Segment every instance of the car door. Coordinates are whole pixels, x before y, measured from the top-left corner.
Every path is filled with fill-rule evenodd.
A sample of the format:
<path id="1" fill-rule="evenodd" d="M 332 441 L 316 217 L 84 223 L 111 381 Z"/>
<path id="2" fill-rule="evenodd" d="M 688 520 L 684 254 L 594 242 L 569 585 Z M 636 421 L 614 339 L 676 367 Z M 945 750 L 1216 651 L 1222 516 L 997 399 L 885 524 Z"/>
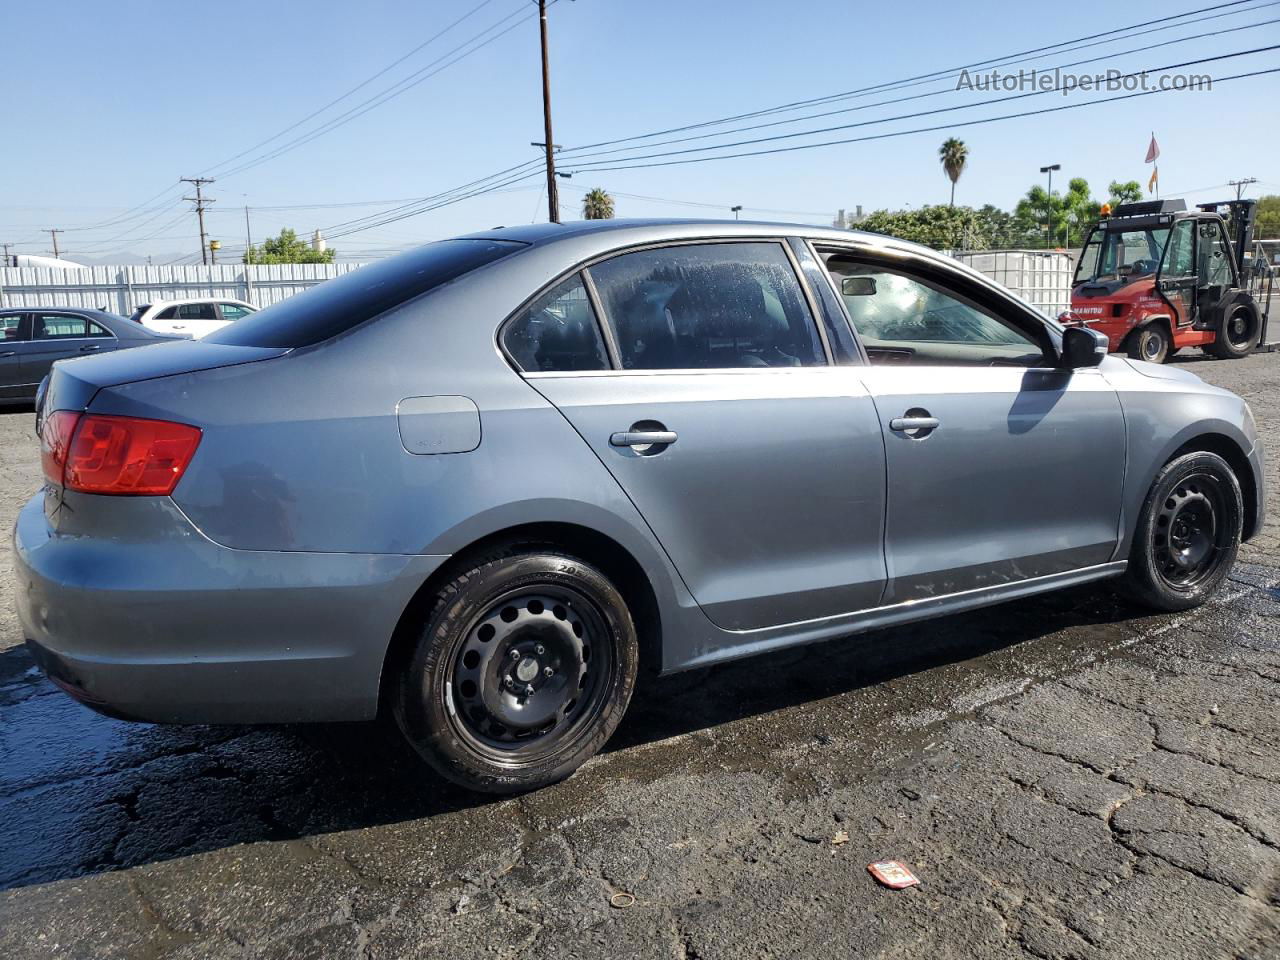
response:
<path id="1" fill-rule="evenodd" d="M 32 393 L 26 385 L 21 372 L 22 356 L 26 342 L 30 336 L 30 323 L 28 314 L 19 312 L 8 312 L 0 316 L 0 399 L 24 398 Z"/>
<path id="2" fill-rule="evenodd" d="M 1118 396 L 1098 369 L 1060 370 L 1044 323 L 1033 311 L 963 273 L 911 256 L 883 257 L 856 249 L 819 248 L 871 363 L 857 372 L 876 402 L 885 444 L 888 479 L 885 544 L 888 584 L 884 603 L 898 603 L 1046 576 L 1109 562 L 1117 544 L 1125 463 L 1125 432 Z"/>
<path id="3" fill-rule="evenodd" d="M 213 302 L 177 304 L 175 318 L 171 324 L 171 328 L 174 332 L 190 334 L 193 338 L 200 338 L 226 325 L 220 317 Z"/>
<path id="4" fill-rule="evenodd" d="M 877 605 L 883 590 L 884 451 L 874 404 L 850 368 L 829 365 L 828 348 L 786 247 L 778 241 L 675 244 L 628 252 L 600 261 L 548 293 L 509 325 L 503 339 L 508 354 L 581 434 L 642 514 L 700 606 L 716 625 L 731 630 L 748 630 L 836 615 Z M 600 339 L 600 319 L 610 344 L 607 355 Z"/>
<path id="5" fill-rule="evenodd" d="M 1195 250 L 1195 222 L 1189 218 L 1173 223 L 1156 278 L 1156 286 L 1159 293 L 1171 307 L 1173 326 L 1179 329 L 1190 329 L 1197 318 L 1197 280 Z"/>
<path id="6" fill-rule="evenodd" d="M 22 374 L 24 382 L 34 387 L 48 374 L 52 364 L 58 360 L 114 350 L 116 346 L 116 337 L 104 327 L 79 314 L 48 311 L 34 311 L 33 316 L 32 336 L 23 353 Z"/>

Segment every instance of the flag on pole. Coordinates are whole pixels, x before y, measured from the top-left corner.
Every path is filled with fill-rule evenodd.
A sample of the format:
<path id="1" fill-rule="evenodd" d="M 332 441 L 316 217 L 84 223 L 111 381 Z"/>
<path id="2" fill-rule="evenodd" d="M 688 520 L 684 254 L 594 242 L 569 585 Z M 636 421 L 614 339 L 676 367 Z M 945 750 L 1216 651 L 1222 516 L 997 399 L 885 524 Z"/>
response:
<path id="1" fill-rule="evenodd" d="M 1144 163 L 1152 163 L 1159 157 L 1160 153 L 1156 139 L 1153 132 L 1151 138 Z"/>
<path id="2" fill-rule="evenodd" d="M 1155 191 L 1158 186 L 1158 166 L 1154 166 L 1148 184 L 1148 192 L 1150 193 Z"/>

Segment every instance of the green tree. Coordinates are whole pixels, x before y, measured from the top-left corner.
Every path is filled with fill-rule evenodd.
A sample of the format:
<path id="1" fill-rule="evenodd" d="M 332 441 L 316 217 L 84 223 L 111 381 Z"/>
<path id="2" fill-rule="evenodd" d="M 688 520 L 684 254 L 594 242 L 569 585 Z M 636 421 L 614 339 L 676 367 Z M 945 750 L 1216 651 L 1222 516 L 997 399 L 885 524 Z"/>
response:
<path id="1" fill-rule="evenodd" d="M 584 219 L 592 220 L 611 219 L 616 215 L 613 198 L 602 188 L 593 188 L 584 195 L 582 210 Z"/>
<path id="2" fill-rule="evenodd" d="M 972 208 L 938 205 L 928 205 L 917 210 L 895 211 L 874 211 L 857 224 L 857 229 L 878 233 L 940 249 L 987 249 L 987 241 L 978 216 Z"/>
<path id="3" fill-rule="evenodd" d="M 1067 191 L 1050 196 L 1042 186 L 1033 186 L 1018 204 L 1014 215 L 1041 226 L 1036 246 L 1046 246 L 1044 224 L 1050 226 L 1048 246 L 1072 246 L 1073 239 L 1078 242 L 1089 227 L 1098 220 L 1100 205 L 1091 198 L 1088 182 L 1083 178 L 1074 178 L 1069 181 Z"/>
<path id="4" fill-rule="evenodd" d="M 1264 195 L 1259 199 L 1256 211 L 1255 235 L 1256 239 L 1280 239 L 1280 194 Z"/>
<path id="5" fill-rule="evenodd" d="M 1108 186 L 1109 202 L 1113 208 L 1119 204 L 1139 202 L 1143 199 L 1143 187 L 1137 180 L 1122 182 L 1112 180 Z"/>
<path id="6" fill-rule="evenodd" d="M 948 138 L 939 149 L 939 158 L 951 183 L 950 206 L 954 207 L 954 199 L 955 187 L 967 164 L 968 150 L 963 141 L 955 138 Z"/>
<path id="7" fill-rule="evenodd" d="M 310 244 L 298 238 L 295 230 L 284 228 L 277 237 L 268 238 L 262 243 L 260 248 L 252 245 L 247 248 L 242 261 L 247 264 L 323 263 L 333 263 L 337 252 L 332 248 L 321 251 L 314 250 Z"/>

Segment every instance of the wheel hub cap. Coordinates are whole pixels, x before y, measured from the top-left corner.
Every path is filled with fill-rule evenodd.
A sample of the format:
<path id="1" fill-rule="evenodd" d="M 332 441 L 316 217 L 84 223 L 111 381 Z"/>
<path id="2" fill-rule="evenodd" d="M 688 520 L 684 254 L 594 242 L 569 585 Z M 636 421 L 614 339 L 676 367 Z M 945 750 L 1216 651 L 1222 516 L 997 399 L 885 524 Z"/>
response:
<path id="1" fill-rule="evenodd" d="M 541 593 L 526 593 L 504 599 L 489 609 L 471 628 L 454 663 L 453 700 L 469 733 L 488 745 L 512 749 L 564 727 L 573 720 L 592 688 L 590 616 L 574 601 Z"/>
<path id="2" fill-rule="evenodd" d="M 1169 494 L 1157 514 L 1153 545 L 1158 569 L 1164 580 L 1174 586 L 1184 588 L 1192 586 L 1209 575 L 1215 567 L 1220 547 L 1220 511 L 1216 486 L 1199 477 L 1190 477 Z"/>

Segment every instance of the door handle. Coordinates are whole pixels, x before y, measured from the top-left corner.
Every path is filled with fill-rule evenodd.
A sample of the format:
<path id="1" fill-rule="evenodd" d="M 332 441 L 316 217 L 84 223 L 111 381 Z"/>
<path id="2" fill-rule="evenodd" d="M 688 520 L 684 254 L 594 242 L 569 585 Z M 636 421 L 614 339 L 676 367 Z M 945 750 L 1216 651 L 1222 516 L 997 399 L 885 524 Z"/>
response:
<path id="1" fill-rule="evenodd" d="M 672 431 L 628 431 L 626 432 L 617 432 L 611 435 L 610 444 L 615 447 L 664 446 L 676 442 L 677 434 Z"/>
<path id="2" fill-rule="evenodd" d="M 14 356 L 17 354 L 17 351 L 9 351 L 0 353 L 0 358 L 6 358 Z"/>
<path id="3" fill-rule="evenodd" d="M 84 345 L 79 348 L 80 352 L 91 352 L 98 351 L 102 348 L 97 344 L 87 344 L 89 345 Z"/>
<path id="4" fill-rule="evenodd" d="M 937 428 L 941 423 L 937 418 L 930 416 L 909 416 L 891 419 L 890 424 L 890 429 L 899 432 L 926 430 L 930 431 Z"/>

